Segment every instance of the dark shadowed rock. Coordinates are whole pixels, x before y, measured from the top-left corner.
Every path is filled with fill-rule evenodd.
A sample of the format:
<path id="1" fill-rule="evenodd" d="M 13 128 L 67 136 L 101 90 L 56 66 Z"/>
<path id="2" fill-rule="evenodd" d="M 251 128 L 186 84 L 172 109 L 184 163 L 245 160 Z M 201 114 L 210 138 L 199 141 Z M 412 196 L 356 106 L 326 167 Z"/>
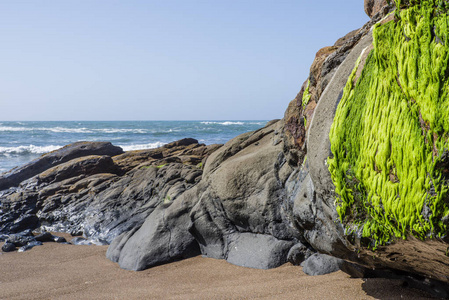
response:
<path id="1" fill-rule="evenodd" d="M 37 227 L 39 223 L 39 220 L 35 215 L 31 214 L 20 215 L 16 220 L 14 220 L 12 224 L 9 228 L 9 232 L 12 233 L 18 233 L 23 231 L 27 229 L 33 229 Z"/>
<path id="2" fill-rule="evenodd" d="M 53 235 L 53 241 L 57 243 L 67 243 L 67 241 L 64 237 L 56 236 Z"/>
<path id="3" fill-rule="evenodd" d="M 16 246 L 13 243 L 7 242 L 6 241 L 2 247 L 2 251 L 5 252 L 11 252 L 16 250 Z"/>
<path id="4" fill-rule="evenodd" d="M 291 247 L 290 249 L 287 256 L 287 260 L 294 265 L 299 265 L 313 254 L 314 254 L 314 250 L 311 249 L 300 242 Z"/>
<path id="5" fill-rule="evenodd" d="M 53 242 L 54 240 L 54 236 L 49 232 L 45 232 L 40 234 L 34 237 L 36 241 L 45 242 Z"/>

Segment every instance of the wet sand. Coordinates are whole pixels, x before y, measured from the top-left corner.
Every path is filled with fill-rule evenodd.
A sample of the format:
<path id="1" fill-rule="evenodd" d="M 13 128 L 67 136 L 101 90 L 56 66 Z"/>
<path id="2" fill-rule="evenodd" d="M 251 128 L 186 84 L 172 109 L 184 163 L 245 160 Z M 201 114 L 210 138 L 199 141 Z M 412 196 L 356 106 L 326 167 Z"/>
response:
<path id="1" fill-rule="evenodd" d="M 156 267 L 140 272 L 122 270 L 114 263 L 105 258 L 107 246 L 79 246 L 45 243 L 26 252 L 1 253 L 0 258 L 0 299 L 402 299 L 429 299 L 428 295 L 420 291 L 402 287 L 402 282 L 398 280 L 374 279 L 353 279 L 341 271 L 323 276 L 306 276 L 299 267 L 287 264 L 275 269 L 267 270 L 259 270 L 235 266 L 221 260 L 197 257 Z"/>

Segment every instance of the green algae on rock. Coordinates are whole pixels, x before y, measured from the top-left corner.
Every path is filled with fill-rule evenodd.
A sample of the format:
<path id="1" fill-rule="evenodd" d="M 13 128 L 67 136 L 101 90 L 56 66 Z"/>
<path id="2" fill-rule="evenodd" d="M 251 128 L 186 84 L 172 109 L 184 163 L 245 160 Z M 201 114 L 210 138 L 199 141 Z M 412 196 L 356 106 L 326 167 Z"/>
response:
<path id="1" fill-rule="evenodd" d="M 333 157 L 327 160 L 337 196 L 337 211 L 348 233 L 358 233 L 373 249 L 396 238 L 405 238 L 410 234 L 421 239 L 445 236 L 447 232 L 447 225 L 443 221 L 449 212 L 448 199 L 449 174 L 447 166 L 449 126 L 449 74 L 448 61 L 449 57 L 448 30 L 449 23 L 448 10 L 449 5 L 446 1 L 426 0 L 407 3 L 406 9 L 397 10 L 395 20 L 375 26 L 373 33 L 374 47 L 368 58 L 359 79 L 354 83 L 356 67 L 348 80 L 329 135 Z M 396 7 L 402 7 L 401 2 L 397 0 Z"/>

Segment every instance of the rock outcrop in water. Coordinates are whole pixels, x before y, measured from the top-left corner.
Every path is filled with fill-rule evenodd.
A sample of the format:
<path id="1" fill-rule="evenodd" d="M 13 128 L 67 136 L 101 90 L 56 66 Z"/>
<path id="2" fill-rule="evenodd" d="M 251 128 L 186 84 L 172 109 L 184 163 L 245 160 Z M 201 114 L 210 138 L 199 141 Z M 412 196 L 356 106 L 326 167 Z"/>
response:
<path id="1" fill-rule="evenodd" d="M 449 2 L 445 1 L 398 1 L 399 10 L 382 0 L 365 0 L 365 9 L 371 20 L 365 25 L 318 52 L 307 79 L 296 98 L 289 105 L 283 119 L 270 122 L 262 129 L 238 136 L 222 146 L 204 146 L 188 138 L 157 149 L 120 153 L 97 152 L 73 155 L 53 153 L 53 157 L 69 157 L 45 163 L 47 167 L 34 172 L 31 166 L 12 171 L 0 180 L 2 213 L 0 221 L 0 232 L 8 233 L 38 228 L 80 234 L 97 243 L 111 243 L 106 256 L 126 269 L 137 270 L 200 254 L 248 267 L 271 268 L 289 261 L 302 265 L 308 274 L 319 274 L 340 268 L 354 276 L 385 276 L 402 279 L 445 297 L 449 295 L 447 226 L 448 222 L 447 138 L 449 130 L 447 113 L 448 19 Z"/>

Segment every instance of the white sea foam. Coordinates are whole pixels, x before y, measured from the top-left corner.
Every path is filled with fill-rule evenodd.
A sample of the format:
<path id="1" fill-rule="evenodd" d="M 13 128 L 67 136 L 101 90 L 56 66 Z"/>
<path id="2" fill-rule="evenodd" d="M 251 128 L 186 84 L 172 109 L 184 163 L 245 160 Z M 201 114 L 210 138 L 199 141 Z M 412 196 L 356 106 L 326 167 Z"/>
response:
<path id="1" fill-rule="evenodd" d="M 135 133 L 144 134 L 148 132 L 147 130 L 143 129 L 125 129 L 111 128 L 109 129 L 96 129 L 94 130 L 98 132 L 109 133 Z"/>
<path id="2" fill-rule="evenodd" d="M 94 131 L 87 129 L 89 128 L 77 128 L 55 127 L 20 127 L 4 126 L 0 126 L 0 131 L 4 132 L 8 131 L 12 132 L 16 132 L 37 131 L 48 131 L 56 133 L 91 133 Z"/>
<path id="3" fill-rule="evenodd" d="M 55 127 L 22 127 L 4 126 L 0 126 L 0 131 L 5 132 L 7 131 L 14 132 L 41 131 L 47 131 L 57 133 L 93 133 L 97 132 L 102 133 L 137 133 L 144 134 L 148 132 L 146 129 L 121 129 L 117 128 L 95 129 L 90 129 L 85 127 L 79 128 Z"/>
<path id="4" fill-rule="evenodd" d="M 147 149 L 151 149 L 160 147 L 166 144 L 161 142 L 157 141 L 159 142 L 144 144 L 123 145 L 119 146 L 125 151 L 142 150 Z"/>
<path id="5" fill-rule="evenodd" d="M 214 124 L 227 126 L 232 125 L 244 125 L 244 122 L 235 122 L 227 121 L 223 122 L 219 122 L 203 121 L 205 122 L 201 122 L 201 124 L 210 125 Z"/>
<path id="6" fill-rule="evenodd" d="M 49 131 L 57 133 L 91 133 L 94 131 L 87 129 L 89 128 L 71 128 L 59 127 L 56 127 L 52 128 L 36 128 L 36 130 L 47 131 Z"/>
<path id="7" fill-rule="evenodd" d="M 11 155 L 37 154 L 41 154 L 53 151 L 54 150 L 61 148 L 63 146 L 56 145 L 40 146 L 30 145 L 26 145 L 28 146 L 8 147 L 0 147 L 0 155 L 10 156 Z"/>
<path id="8" fill-rule="evenodd" d="M 0 131 L 4 131 L 2 132 L 9 131 L 19 132 L 22 131 L 29 131 L 33 130 L 33 128 L 21 127 L 2 126 L 0 126 Z"/>

